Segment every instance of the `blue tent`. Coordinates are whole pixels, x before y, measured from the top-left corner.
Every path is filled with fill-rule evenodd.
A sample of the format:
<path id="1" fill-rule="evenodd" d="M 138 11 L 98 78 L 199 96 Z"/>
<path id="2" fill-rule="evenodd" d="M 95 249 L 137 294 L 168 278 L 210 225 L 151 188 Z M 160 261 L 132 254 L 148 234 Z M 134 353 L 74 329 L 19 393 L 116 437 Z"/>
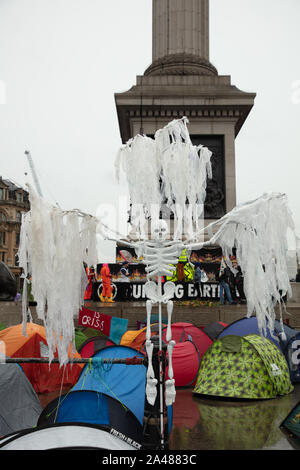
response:
<path id="1" fill-rule="evenodd" d="M 117 345 L 106 347 L 96 353 L 93 357 L 96 361 L 86 365 L 83 369 L 79 378 L 72 391 L 85 390 L 97 391 L 103 393 L 116 399 L 128 408 L 137 418 L 143 424 L 145 401 L 146 376 L 147 370 L 144 365 L 135 365 L 129 366 L 125 364 L 101 364 L 101 359 L 114 359 L 118 358 L 123 359 L 137 357 L 143 359 L 144 355 L 129 347 Z"/>
<path id="2" fill-rule="evenodd" d="M 40 415 L 38 422 L 38 427 L 59 424 L 76 424 L 80 425 L 84 424 L 94 426 L 98 429 L 103 429 L 119 437 L 126 442 L 139 449 L 142 444 L 143 429 L 141 424 L 132 412 L 125 407 L 118 400 L 99 392 L 82 390 L 84 391 L 74 391 L 61 396 L 50 402 Z"/>
<path id="3" fill-rule="evenodd" d="M 287 340 L 283 343 L 282 348 L 284 354 L 288 363 L 290 372 L 290 378 L 293 383 L 300 382 L 300 352 L 298 353 L 300 346 L 300 332 L 290 329 L 291 331 L 289 336 L 287 336 Z"/>
<path id="4" fill-rule="evenodd" d="M 133 365 L 104 363 L 100 359 L 121 359 L 137 357 L 144 358 L 142 354 L 131 348 L 117 345 L 105 347 L 93 356 L 91 362 L 85 365 L 77 382 L 70 392 L 52 401 L 43 411 L 38 422 L 38 426 L 53 424 L 76 423 L 93 425 L 114 433 L 131 443 L 142 445 L 143 429 L 143 421 L 145 401 L 146 374 L 147 370 L 144 365 Z"/>
<path id="5" fill-rule="evenodd" d="M 217 340 L 225 336 L 232 335 L 241 336 L 245 336 L 251 334 L 255 334 L 260 335 L 260 332 L 258 326 L 257 318 L 255 316 L 250 318 L 244 317 L 235 321 L 224 328 L 222 332 L 218 335 Z M 267 331 L 266 337 L 279 347 L 281 349 L 280 341 L 279 341 L 277 329 L 275 324 L 275 330 L 272 336 L 270 331 L 268 327 L 266 333 Z"/>
<path id="6" fill-rule="evenodd" d="M 146 397 L 145 393 L 147 369 L 144 364 L 135 365 L 115 364 L 106 361 L 110 359 L 144 358 L 144 354 L 126 346 L 114 345 L 108 346 L 97 352 L 83 369 L 77 382 L 70 392 L 54 400 L 46 407 L 41 416 L 38 425 L 46 425 L 58 423 L 83 423 L 103 427 L 126 438 L 126 442 L 141 444 L 143 439 L 143 429 Z M 171 432 L 172 422 L 172 407 L 168 407 L 169 427 L 167 431 Z M 102 359 L 106 360 L 105 364 Z"/>
<path id="7" fill-rule="evenodd" d="M 282 339 L 281 335 L 282 329 L 280 321 L 276 320 L 275 319 L 273 337 L 268 327 L 266 331 L 266 337 L 274 343 L 281 351 L 284 355 L 289 366 L 291 382 L 300 382 L 300 365 L 295 363 L 293 354 L 296 346 L 295 340 L 300 340 L 300 334 L 295 330 L 284 323 L 283 326 L 286 337 L 286 339 Z M 248 318 L 244 317 L 230 324 L 218 335 L 218 339 L 230 335 L 245 336 L 251 334 L 260 334 L 257 319 L 255 316 Z"/>

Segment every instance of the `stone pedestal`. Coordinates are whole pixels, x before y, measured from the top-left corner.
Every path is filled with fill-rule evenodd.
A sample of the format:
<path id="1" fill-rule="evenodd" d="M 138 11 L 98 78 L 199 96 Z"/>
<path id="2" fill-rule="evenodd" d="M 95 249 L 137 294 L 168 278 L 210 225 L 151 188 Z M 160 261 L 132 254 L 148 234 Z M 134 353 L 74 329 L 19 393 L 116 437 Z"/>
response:
<path id="1" fill-rule="evenodd" d="M 172 120 L 185 116 L 189 119 L 189 130 L 193 143 L 206 145 L 212 152 L 213 179 L 208 184 L 205 205 L 205 225 L 220 218 L 236 206 L 235 140 L 254 104 L 255 94 L 242 91 L 232 84 L 230 76 L 221 76 L 209 60 L 209 0 L 153 0 L 153 48 L 152 63 L 142 76 L 138 76 L 135 85 L 125 93 L 115 93 L 115 99 L 122 142 L 124 143 L 137 134 L 142 133 L 153 136 L 156 131 Z"/>

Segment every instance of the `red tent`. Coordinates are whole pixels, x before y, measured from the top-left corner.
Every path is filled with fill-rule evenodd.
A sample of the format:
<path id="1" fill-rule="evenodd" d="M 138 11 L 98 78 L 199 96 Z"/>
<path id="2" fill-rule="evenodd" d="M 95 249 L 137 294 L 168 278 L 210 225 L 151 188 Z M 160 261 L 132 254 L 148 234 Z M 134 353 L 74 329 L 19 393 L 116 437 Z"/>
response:
<path id="1" fill-rule="evenodd" d="M 111 346 L 116 344 L 115 343 L 103 335 L 104 336 L 97 336 L 90 338 L 89 338 L 83 343 L 81 345 L 78 350 L 78 351 L 83 358 L 89 358 L 91 357 L 99 351 L 107 346 Z"/>
<path id="2" fill-rule="evenodd" d="M 200 355 L 200 358 L 202 358 L 204 354 L 209 347 L 213 342 L 203 331 L 202 329 L 190 323 L 181 322 L 171 324 L 172 338 L 176 343 L 180 343 L 188 340 L 193 342 L 196 346 Z M 164 328 L 163 333 L 163 340 L 166 341 L 167 328 Z"/>
<path id="3" fill-rule="evenodd" d="M 196 382 L 200 365 L 200 356 L 198 350 L 196 346 L 193 342 L 189 341 L 186 341 L 175 344 L 172 354 L 172 366 L 174 374 L 175 383 L 175 387 L 185 387 L 194 386 Z M 166 378 L 168 378 L 168 366 L 166 369 Z M 168 359 L 168 353 L 167 356 Z"/>
<path id="4" fill-rule="evenodd" d="M 23 325 L 21 324 L 4 329 L 0 333 L 0 339 L 5 345 L 5 352 L 8 357 L 17 358 L 36 358 L 47 357 L 48 346 L 44 327 L 33 323 L 27 323 L 26 330 L 27 337 L 22 334 Z M 31 383 L 37 393 L 45 393 L 60 390 L 60 387 L 71 387 L 76 383 L 81 372 L 83 364 L 70 364 L 61 367 L 57 364 L 39 363 L 22 363 L 22 368 L 28 379 Z M 81 356 L 77 353 L 71 354 L 71 348 L 69 348 L 69 357 L 80 358 Z"/>
<path id="5" fill-rule="evenodd" d="M 200 328 L 190 323 L 182 322 L 171 324 L 172 338 L 177 343 L 173 349 L 172 360 L 172 364 L 174 373 L 175 387 L 185 387 L 195 385 L 197 378 L 201 358 L 209 347 L 213 342 Z M 146 328 L 138 331 L 127 331 L 123 336 L 120 344 L 125 344 L 137 350 L 145 352 Z M 151 326 L 151 335 L 155 334 L 158 335 L 158 323 Z M 162 331 L 162 340 L 166 342 L 167 327 L 163 324 Z"/>

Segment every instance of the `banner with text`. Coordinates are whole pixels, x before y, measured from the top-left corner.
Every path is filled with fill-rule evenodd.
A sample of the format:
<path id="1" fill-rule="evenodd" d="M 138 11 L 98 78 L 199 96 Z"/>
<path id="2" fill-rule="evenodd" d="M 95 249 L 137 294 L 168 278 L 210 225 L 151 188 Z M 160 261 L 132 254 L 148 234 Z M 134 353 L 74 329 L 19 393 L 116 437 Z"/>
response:
<path id="1" fill-rule="evenodd" d="M 99 312 L 84 308 L 82 308 L 79 313 L 78 325 L 84 327 L 94 329 L 99 331 L 109 338 L 117 344 L 119 344 L 122 336 L 127 330 L 128 326 L 128 320 L 123 318 L 113 317 Z"/>

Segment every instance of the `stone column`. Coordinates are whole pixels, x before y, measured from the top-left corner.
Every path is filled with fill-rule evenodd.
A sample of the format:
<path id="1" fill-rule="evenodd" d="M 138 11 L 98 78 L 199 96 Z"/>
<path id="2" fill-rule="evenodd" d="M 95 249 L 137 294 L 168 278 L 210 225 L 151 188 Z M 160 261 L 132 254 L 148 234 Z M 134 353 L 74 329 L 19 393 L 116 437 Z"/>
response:
<path id="1" fill-rule="evenodd" d="M 153 0 L 153 37 L 152 58 L 153 62 L 165 56 L 175 54 L 191 54 L 209 60 L 209 0 Z"/>
<path id="2" fill-rule="evenodd" d="M 145 75 L 217 75 L 217 70 L 209 61 L 209 0 L 153 0 L 153 28 L 152 51 L 152 63 L 145 72 Z"/>

